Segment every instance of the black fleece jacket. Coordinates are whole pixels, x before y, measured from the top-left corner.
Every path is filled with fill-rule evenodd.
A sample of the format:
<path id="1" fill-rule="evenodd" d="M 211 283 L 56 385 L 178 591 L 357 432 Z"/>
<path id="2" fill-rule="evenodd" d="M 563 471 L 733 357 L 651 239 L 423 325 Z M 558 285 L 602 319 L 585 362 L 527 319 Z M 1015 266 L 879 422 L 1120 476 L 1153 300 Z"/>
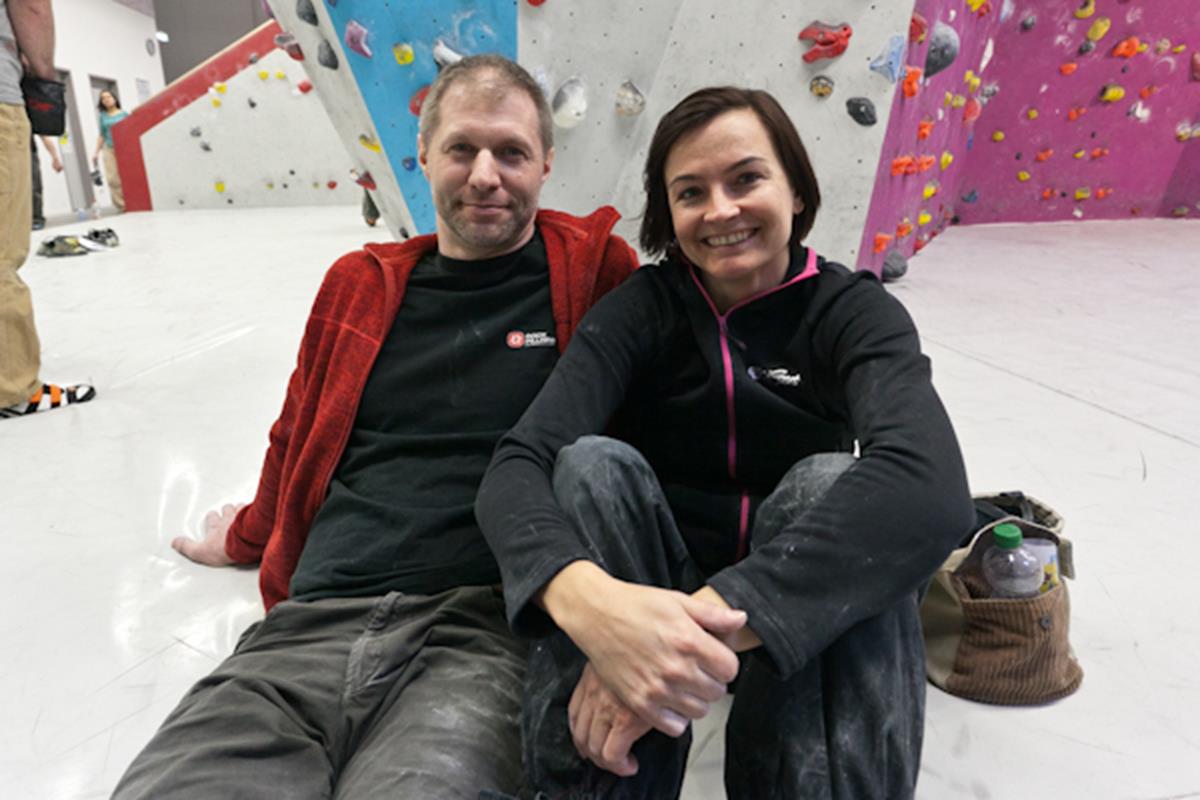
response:
<path id="1" fill-rule="evenodd" d="M 708 583 L 734 608 L 744 609 L 774 668 L 784 677 L 796 671 L 854 624 L 877 614 L 921 586 L 970 527 L 974 517 L 958 442 L 931 380 L 910 316 L 870 273 L 850 271 L 800 248 L 782 285 L 718 314 L 692 267 L 671 261 L 642 268 L 588 312 L 547 383 L 513 430 L 501 440 L 477 497 L 476 517 L 501 566 L 510 621 L 518 635 L 542 635 L 551 622 L 531 599 L 560 569 L 588 555 L 555 503 L 550 479 L 558 450 L 583 435 L 602 432 L 621 408 L 622 429 L 654 468 L 697 563 L 710 574 Z M 793 519 L 779 535 L 747 556 L 746 540 L 756 507 L 795 462 L 813 453 L 851 449 L 857 440 L 861 456 L 814 507 Z"/>

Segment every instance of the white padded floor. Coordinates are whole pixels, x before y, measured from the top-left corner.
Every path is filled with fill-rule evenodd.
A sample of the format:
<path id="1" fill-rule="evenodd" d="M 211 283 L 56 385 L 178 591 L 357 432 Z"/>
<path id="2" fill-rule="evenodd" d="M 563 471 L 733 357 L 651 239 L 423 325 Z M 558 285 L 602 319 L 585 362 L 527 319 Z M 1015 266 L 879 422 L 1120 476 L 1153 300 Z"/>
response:
<path id="1" fill-rule="evenodd" d="M 270 423 L 278 410 L 305 314 L 324 270 L 334 257 L 369 238 L 354 208 L 141 213 L 107 220 L 124 239 L 120 250 L 73 259 L 32 259 L 22 273 L 34 290 L 47 379 L 92 378 L 101 396 L 91 405 L 0 426 L 0 798 L 44 800 L 103 797 L 184 691 L 230 651 L 239 632 L 261 613 L 253 571 L 211 570 L 186 563 L 167 546 L 173 535 L 196 531 L 204 510 L 251 494 Z M 1200 593 L 1197 518 L 1200 476 L 1200 224 L 1188 220 L 953 229 L 926 250 L 894 290 L 914 314 L 963 445 L 974 490 L 1020 488 L 1060 509 L 1075 543 L 1079 578 L 1073 585 L 1073 642 L 1087 674 L 1077 695 L 1042 709 L 1003 709 L 972 704 L 930 689 L 920 798 L 1037 798 L 1200 798 Z M 719 725 L 699 728 L 685 798 L 721 797 Z M 86 229 L 83 225 L 46 230 L 46 235 Z"/>

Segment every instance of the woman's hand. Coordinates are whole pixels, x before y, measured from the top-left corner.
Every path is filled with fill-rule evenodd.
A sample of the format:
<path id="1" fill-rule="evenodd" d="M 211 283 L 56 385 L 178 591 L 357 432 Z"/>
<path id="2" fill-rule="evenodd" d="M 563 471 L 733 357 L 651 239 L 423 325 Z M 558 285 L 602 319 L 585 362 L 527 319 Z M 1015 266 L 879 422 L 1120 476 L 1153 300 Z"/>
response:
<path id="1" fill-rule="evenodd" d="M 630 752 L 634 743 L 651 730 L 651 726 L 625 705 L 599 678 L 589 662 L 585 668 L 569 702 L 568 715 L 573 741 L 580 756 L 601 768 L 622 777 L 634 776 L 638 770 L 638 760 Z"/>

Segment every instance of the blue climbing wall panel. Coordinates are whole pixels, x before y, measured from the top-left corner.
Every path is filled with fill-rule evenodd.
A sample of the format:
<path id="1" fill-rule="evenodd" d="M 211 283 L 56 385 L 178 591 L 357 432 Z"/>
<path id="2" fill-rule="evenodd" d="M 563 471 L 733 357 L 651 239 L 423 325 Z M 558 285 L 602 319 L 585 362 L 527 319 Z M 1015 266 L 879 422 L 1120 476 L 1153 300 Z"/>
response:
<path id="1" fill-rule="evenodd" d="M 517 0 L 339 0 L 325 3 L 328 15 L 378 136 L 383 151 L 400 186 L 401 193 L 419 233 L 429 233 L 435 229 L 435 217 L 427 183 L 416 162 L 418 118 L 410 109 L 410 100 L 435 79 L 438 69 L 433 57 L 433 48 L 439 40 L 463 56 L 491 52 L 517 59 Z M 358 26 L 366 30 L 365 45 L 372 55 L 366 56 L 354 44 Z"/>

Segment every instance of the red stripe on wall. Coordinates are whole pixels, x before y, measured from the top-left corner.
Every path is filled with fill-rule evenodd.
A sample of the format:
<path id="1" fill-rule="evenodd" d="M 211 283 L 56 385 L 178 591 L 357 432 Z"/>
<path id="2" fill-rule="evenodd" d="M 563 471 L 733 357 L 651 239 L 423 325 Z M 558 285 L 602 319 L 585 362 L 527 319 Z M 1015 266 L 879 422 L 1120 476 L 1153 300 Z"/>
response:
<path id="1" fill-rule="evenodd" d="M 251 55 L 264 56 L 276 47 L 274 38 L 281 30 L 276 20 L 270 20 L 173 82 L 112 128 L 115 155 L 123 186 L 127 211 L 149 211 L 152 207 L 141 143 L 142 135 L 169 117 L 205 95 L 214 83 L 226 81 L 249 66 Z"/>

